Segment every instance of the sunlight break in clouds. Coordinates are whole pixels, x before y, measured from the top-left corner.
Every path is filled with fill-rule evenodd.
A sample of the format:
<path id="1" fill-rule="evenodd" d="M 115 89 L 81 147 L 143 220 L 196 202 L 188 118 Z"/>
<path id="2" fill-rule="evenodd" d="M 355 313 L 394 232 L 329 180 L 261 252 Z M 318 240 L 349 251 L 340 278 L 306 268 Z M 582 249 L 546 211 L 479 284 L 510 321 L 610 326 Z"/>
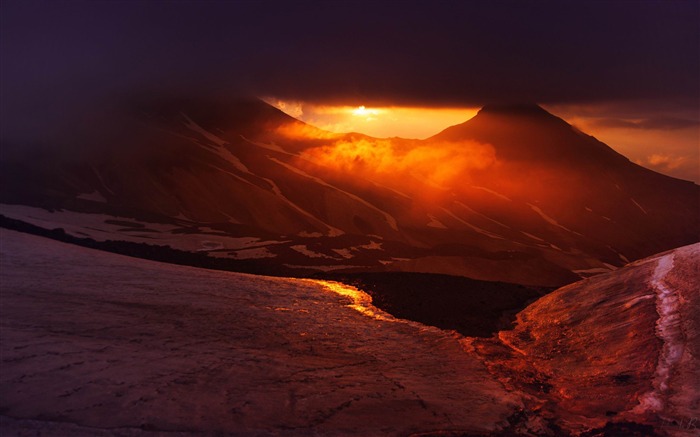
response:
<path id="1" fill-rule="evenodd" d="M 338 133 L 356 132 L 380 138 L 398 137 L 405 138 L 426 138 L 438 133 L 447 127 L 465 122 L 478 113 L 478 108 L 432 108 L 410 107 L 374 107 L 363 105 L 354 106 L 346 105 L 318 105 L 306 102 L 282 100 L 274 98 L 263 98 L 267 102 L 291 116 L 325 130 Z"/>

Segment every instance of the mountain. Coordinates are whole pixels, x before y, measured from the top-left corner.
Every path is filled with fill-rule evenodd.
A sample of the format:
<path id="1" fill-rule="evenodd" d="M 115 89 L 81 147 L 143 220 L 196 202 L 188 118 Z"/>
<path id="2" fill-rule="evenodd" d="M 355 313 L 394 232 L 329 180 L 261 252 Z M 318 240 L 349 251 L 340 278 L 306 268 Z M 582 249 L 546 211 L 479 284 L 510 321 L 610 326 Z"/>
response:
<path id="1" fill-rule="evenodd" d="M 645 424 L 654 427 L 660 435 L 697 436 L 700 365 L 698 361 L 700 322 L 698 308 L 700 304 L 700 244 L 694 244 L 637 261 L 615 272 L 586 279 L 562 288 L 540 299 L 518 314 L 516 328 L 510 331 L 501 331 L 496 339 L 475 340 L 474 345 L 494 374 L 510 388 L 532 394 L 528 405 L 544 417 L 554 417 L 559 425 L 576 432 L 605 427 L 608 422 Z M 603 435 L 652 435 L 649 430 L 640 434 L 617 432 Z"/>
<path id="2" fill-rule="evenodd" d="M 543 297 L 518 314 L 518 326 L 493 338 L 465 338 L 454 332 L 396 318 L 375 308 L 367 294 L 342 284 L 315 280 L 265 277 L 146 261 L 93 250 L 3 229 L 0 236 L 2 298 L 0 429 L 3 435 L 214 435 L 452 436 L 662 436 L 687 437 L 697 434 L 699 297 L 700 244 L 676 249 L 570 285 Z"/>
<path id="3" fill-rule="evenodd" d="M 78 129 L 71 141 L 28 156 L 12 155 L 0 162 L 0 214 L 49 229 L 61 228 L 74 237 L 162 245 L 225 260 L 245 261 L 247 270 L 301 276 L 332 271 L 344 272 L 397 271 L 437 273 L 536 286 L 557 286 L 612 269 L 650 254 L 698 241 L 700 186 L 645 170 L 536 105 L 487 106 L 472 119 L 425 140 L 379 139 L 359 134 L 333 134 L 294 119 L 259 100 L 192 99 L 150 96 L 130 101 Z"/>

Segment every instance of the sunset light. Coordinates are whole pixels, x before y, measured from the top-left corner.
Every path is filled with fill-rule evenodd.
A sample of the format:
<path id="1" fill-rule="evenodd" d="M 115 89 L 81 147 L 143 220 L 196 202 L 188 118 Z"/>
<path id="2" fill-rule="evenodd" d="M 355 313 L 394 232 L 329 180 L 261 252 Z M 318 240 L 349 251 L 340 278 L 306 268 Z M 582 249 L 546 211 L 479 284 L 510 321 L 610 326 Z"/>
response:
<path id="1" fill-rule="evenodd" d="M 383 138 L 398 137 L 415 139 L 426 138 L 436 134 L 450 126 L 462 123 L 472 118 L 478 112 L 478 108 L 451 108 L 429 107 L 391 106 L 381 106 L 377 107 L 364 105 L 355 106 L 347 105 L 327 105 L 290 101 L 273 98 L 265 98 L 264 100 L 291 116 L 322 129 L 337 133 L 357 132 L 376 137 Z"/>
<path id="2" fill-rule="evenodd" d="M 364 106 L 360 106 L 358 107 L 352 111 L 352 114 L 359 117 L 367 117 L 367 121 L 369 121 L 370 117 L 374 115 L 380 114 L 380 110 L 376 109 L 369 109 Z"/>
<path id="3" fill-rule="evenodd" d="M 619 436 L 700 437 L 700 292 L 700 0 L 634 1 L 278 1 L 174 0 L 92 1 L 0 0 L 0 326 L 0 437 L 30 435 L 116 437 L 128 434 L 328 436 Z"/>
<path id="4" fill-rule="evenodd" d="M 378 320 L 393 321 L 394 319 L 388 317 L 372 305 L 372 297 L 368 294 L 360 290 L 353 286 L 346 285 L 340 282 L 323 280 L 308 280 L 309 282 L 320 285 L 326 290 L 344 297 L 350 298 L 352 302 L 347 306 L 367 316 Z"/>

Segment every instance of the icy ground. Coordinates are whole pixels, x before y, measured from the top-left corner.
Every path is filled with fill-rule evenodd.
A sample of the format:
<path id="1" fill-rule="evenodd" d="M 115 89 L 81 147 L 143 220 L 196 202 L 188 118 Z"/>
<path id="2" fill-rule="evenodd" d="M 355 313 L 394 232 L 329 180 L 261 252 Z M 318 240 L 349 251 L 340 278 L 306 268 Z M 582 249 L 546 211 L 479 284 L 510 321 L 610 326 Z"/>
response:
<path id="1" fill-rule="evenodd" d="M 653 427 L 657 435 L 700 436 L 700 294 L 700 242 L 635 262 L 613 273 L 593 277 L 562 288 L 540 299 L 518 314 L 516 329 L 499 332 L 499 339 L 511 354 L 500 352 L 492 340 L 476 340 L 476 347 L 482 349 L 495 374 L 511 388 L 533 393 L 540 417 L 550 416 L 560 426 L 575 433 L 604 426 L 609 423 L 632 422 Z M 535 409 L 531 400 L 525 411 Z M 623 432 L 610 435 L 630 435 Z"/>
<path id="2" fill-rule="evenodd" d="M 519 396 L 505 390 L 455 334 L 393 318 L 376 310 L 358 311 L 367 301 L 350 289 L 347 296 L 332 291 L 327 284 L 305 280 L 270 278 L 170 265 L 91 250 L 2 229 L 2 347 L 0 380 L 2 435 L 188 435 L 226 433 L 238 435 L 328 435 L 345 436 L 398 435 L 443 430 L 482 434 L 507 426 L 506 419 L 523 405 Z"/>
<path id="3" fill-rule="evenodd" d="M 88 249 L 4 229 L 0 230 L 2 287 L 0 311 L 0 436 L 188 436 L 192 435 L 281 436 L 342 436 L 613 435 L 697 436 L 700 425 L 700 243 L 640 260 L 616 271 L 577 282 L 545 296 L 518 314 L 518 326 L 493 338 L 464 338 L 451 332 L 395 318 L 372 306 L 369 295 L 341 284 L 321 281 L 264 277 L 164 264 Z"/>

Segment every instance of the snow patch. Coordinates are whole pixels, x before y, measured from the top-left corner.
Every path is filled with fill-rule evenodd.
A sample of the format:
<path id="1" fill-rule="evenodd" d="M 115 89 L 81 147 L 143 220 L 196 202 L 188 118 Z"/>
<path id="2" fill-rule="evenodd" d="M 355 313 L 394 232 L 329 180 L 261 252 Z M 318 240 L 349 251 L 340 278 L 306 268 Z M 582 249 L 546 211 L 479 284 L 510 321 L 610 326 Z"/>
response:
<path id="1" fill-rule="evenodd" d="M 647 211 L 633 198 L 630 198 L 631 201 L 646 215 L 648 215 Z"/>
<path id="2" fill-rule="evenodd" d="M 398 231 L 398 224 L 395 218 L 386 212 L 380 209 L 368 202 L 353 194 L 349 193 L 334 186 L 295 167 L 294 167 L 275 158 L 268 157 L 268 159 L 278 164 L 299 175 L 310 179 L 322 185 L 342 193 L 356 201 L 383 215 L 386 221 L 392 229 Z"/>
<path id="3" fill-rule="evenodd" d="M 293 245 L 289 248 L 296 251 L 310 258 L 319 258 L 332 259 L 336 259 L 336 258 L 320 253 L 311 250 L 305 245 Z"/>
<path id="4" fill-rule="evenodd" d="M 102 177 L 99 171 L 93 166 L 91 166 L 91 169 L 96 176 L 100 182 L 103 188 L 110 194 L 115 195 L 114 191 L 109 188 Z"/>
<path id="5" fill-rule="evenodd" d="M 626 303 L 625 304 L 623 308 L 628 309 L 635 305 L 635 304 L 644 300 L 652 299 L 656 297 L 656 295 L 654 294 L 645 294 L 647 295 L 640 296 L 633 299 L 632 299 Z"/>
<path id="6" fill-rule="evenodd" d="M 190 118 L 186 114 L 181 112 L 181 116 L 186 120 L 185 125 L 186 127 L 195 132 L 198 133 L 211 142 L 219 146 L 225 146 L 228 142 L 201 127 Z"/>
<path id="7" fill-rule="evenodd" d="M 87 200 L 97 202 L 106 203 L 107 201 L 105 197 L 99 192 L 99 191 L 95 190 L 93 192 L 89 193 L 82 193 L 75 197 L 78 199 Z"/>
<path id="8" fill-rule="evenodd" d="M 240 135 L 241 139 L 242 139 L 247 142 L 258 147 L 273 151 L 280 152 L 290 155 L 295 155 L 290 153 L 289 153 L 276 144 L 272 144 L 257 142 L 251 140 L 242 135 Z"/>
<path id="9" fill-rule="evenodd" d="M 385 185 L 372 180 L 371 182 L 376 186 L 385 189 L 394 193 L 409 200 L 412 200 L 412 197 L 404 193 Z"/>
<path id="10" fill-rule="evenodd" d="M 471 185 L 472 188 L 487 192 L 495 196 L 504 200 L 512 202 L 512 199 L 502 194 L 492 190 L 484 187 L 477 186 Z"/>
<path id="11" fill-rule="evenodd" d="M 382 243 L 380 242 L 371 241 L 367 244 L 358 246 L 360 248 L 366 249 L 369 250 L 383 250 L 382 247 Z"/>
<path id="12" fill-rule="evenodd" d="M 324 236 L 325 235 L 319 232 L 314 232 L 302 231 L 298 233 L 297 232 L 297 236 L 305 238 L 319 238 Z"/>
<path id="13" fill-rule="evenodd" d="M 352 269 L 362 268 L 367 266 L 347 265 L 303 265 L 283 264 L 283 266 L 294 269 L 300 269 L 307 270 L 328 272 L 337 270 Z"/>
<path id="14" fill-rule="evenodd" d="M 548 223 L 552 225 L 560 228 L 568 232 L 576 234 L 581 236 L 581 234 L 570 229 L 562 225 L 553 218 L 545 213 L 538 207 L 532 204 L 528 203 L 526 204 L 544 220 Z"/>
<path id="15" fill-rule="evenodd" d="M 459 201 L 455 201 L 454 204 L 461 207 L 465 209 L 470 213 L 479 216 L 496 224 L 500 226 L 508 229 L 512 229 L 511 227 L 504 224 L 475 210 L 471 208 L 465 204 Z"/>
<path id="16" fill-rule="evenodd" d="M 292 208 L 313 221 L 319 223 L 328 228 L 328 234 L 326 235 L 333 237 L 343 235 L 345 232 L 324 222 L 323 222 L 310 213 L 299 206 L 284 195 L 278 185 L 272 179 L 260 177 L 271 185 L 273 193 L 281 200 L 287 204 Z M 314 232 L 307 235 L 312 237 L 316 236 Z M 303 231 L 298 235 L 304 237 L 306 235 L 302 235 Z"/>
<path id="17" fill-rule="evenodd" d="M 430 214 L 427 215 L 430 220 L 427 225 L 429 227 L 444 229 L 448 228 L 434 216 Z"/>
<path id="18" fill-rule="evenodd" d="M 659 412 L 663 410 L 665 406 L 664 399 L 669 388 L 669 381 L 674 366 L 681 358 L 685 349 L 684 336 L 680 326 L 680 309 L 681 303 L 677 292 L 667 287 L 664 280 L 673 267 L 674 263 L 674 255 L 671 253 L 658 259 L 656 268 L 650 282 L 656 292 L 656 306 L 659 317 L 656 323 L 656 336 L 662 340 L 663 344 L 658 360 L 653 382 L 654 389 L 640 396 L 638 405 L 631 412 L 641 414 L 648 411 Z"/>
<path id="19" fill-rule="evenodd" d="M 271 253 L 266 247 L 259 247 L 255 248 L 240 250 L 234 252 L 236 259 L 254 259 L 273 258 L 277 256 L 273 253 Z"/>
<path id="20" fill-rule="evenodd" d="M 218 147 L 214 148 L 217 154 L 223 159 L 229 162 L 240 171 L 248 174 L 252 174 L 239 158 L 232 153 L 225 147 L 231 144 L 223 139 L 208 131 L 203 128 L 196 123 L 185 114 L 181 112 L 180 114 L 184 117 L 186 121 L 185 126 L 191 130 L 199 134 Z"/>
<path id="21" fill-rule="evenodd" d="M 521 232 L 521 233 L 532 239 L 543 242 L 545 242 L 545 240 L 532 234 L 522 231 Z"/>
<path id="22" fill-rule="evenodd" d="M 494 239 L 499 239 L 503 240 L 504 238 L 500 236 L 473 225 L 470 223 L 462 219 L 447 209 L 443 208 L 442 210 L 449 215 L 460 222 L 465 225 L 472 230 L 476 232 Z M 470 209 L 469 207 L 464 206 L 465 208 Z"/>
<path id="23" fill-rule="evenodd" d="M 625 264 L 629 264 L 631 261 L 625 256 L 619 252 L 611 246 L 608 245 L 607 248 L 614 252 Z"/>
<path id="24" fill-rule="evenodd" d="M 343 248 L 341 249 L 330 249 L 334 252 L 346 259 L 349 259 L 354 258 L 354 253 L 353 255 L 350 249 Z"/>
<path id="25" fill-rule="evenodd" d="M 612 270 L 614 270 L 614 269 L 607 267 L 599 267 L 595 268 L 574 270 L 572 271 L 583 278 L 603 273 L 608 273 Z"/>
<path id="26" fill-rule="evenodd" d="M 198 252 L 206 252 L 214 250 L 220 250 L 224 248 L 224 244 L 219 241 L 215 241 L 205 240 L 200 243 L 202 247 L 196 250 Z"/>

